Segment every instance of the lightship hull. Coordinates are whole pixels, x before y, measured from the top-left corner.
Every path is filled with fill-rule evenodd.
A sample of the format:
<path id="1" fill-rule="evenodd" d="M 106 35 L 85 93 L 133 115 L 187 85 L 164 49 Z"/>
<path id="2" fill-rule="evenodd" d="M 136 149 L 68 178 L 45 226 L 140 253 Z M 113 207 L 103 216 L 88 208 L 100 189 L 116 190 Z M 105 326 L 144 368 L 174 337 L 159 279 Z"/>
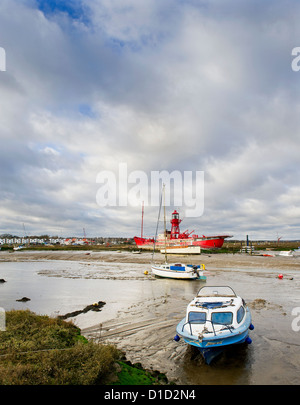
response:
<path id="1" fill-rule="evenodd" d="M 222 247 L 224 243 L 225 238 L 231 237 L 227 235 L 222 236 L 209 237 L 195 238 L 173 239 L 167 240 L 166 247 L 185 247 L 196 246 L 202 249 L 218 249 Z M 136 245 L 140 248 L 149 249 L 153 248 L 154 244 L 154 239 L 148 238 L 134 237 Z M 164 240 L 157 239 L 155 246 L 159 249 L 160 248 L 164 248 L 165 244 Z"/>

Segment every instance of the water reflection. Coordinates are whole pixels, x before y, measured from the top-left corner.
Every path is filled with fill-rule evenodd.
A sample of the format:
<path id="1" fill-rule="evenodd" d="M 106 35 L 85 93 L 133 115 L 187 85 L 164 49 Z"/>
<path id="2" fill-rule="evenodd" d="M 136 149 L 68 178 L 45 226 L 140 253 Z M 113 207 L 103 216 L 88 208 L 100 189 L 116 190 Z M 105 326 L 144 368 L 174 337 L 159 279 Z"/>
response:
<path id="1" fill-rule="evenodd" d="M 235 347 L 229 347 L 225 349 L 221 355 L 213 360 L 209 366 L 204 361 L 202 355 L 196 347 L 188 346 L 184 355 L 183 364 L 183 369 L 189 384 L 199 385 L 220 384 L 230 385 L 235 384 L 250 384 L 251 368 L 251 347 L 246 344 L 240 344 Z"/>

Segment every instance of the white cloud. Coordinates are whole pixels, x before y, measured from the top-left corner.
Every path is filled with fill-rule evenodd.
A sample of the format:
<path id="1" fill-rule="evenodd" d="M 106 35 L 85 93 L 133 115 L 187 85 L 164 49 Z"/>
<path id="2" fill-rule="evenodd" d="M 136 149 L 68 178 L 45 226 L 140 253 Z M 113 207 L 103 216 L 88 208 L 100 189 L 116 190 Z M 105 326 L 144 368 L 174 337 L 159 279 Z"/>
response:
<path id="1" fill-rule="evenodd" d="M 27 228 L 37 233 L 46 233 L 58 228 L 69 234 L 80 232 L 85 225 L 90 235 L 138 234 L 140 213 L 136 207 L 100 208 L 96 202 L 96 176 L 102 169 L 117 172 L 119 162 L 127 162 L 129 171 L 142 170 L 148 175 L 155 170 L 203 170 L 205 174 L 205 212 L 198 220 L 185 218 L 186 226 L 201 234 L 227 232 L 241 238 L 248 232 L 259 238 L 273 238 L 279 229 L 288 238 L 298 238 L 299 138 L 299 93 L 300 75 L 291 70 L 291 49 L 298 45 L 300 30 L 297 20 L 299 6 L 295 1 L 263 3 L 257 1 L 236 3 L 232 0 L 203 2 L 169 0 L 165 2 L 129 0 L 122 2 L 103 0 L 92 2 L 82 1 L 78 11 L 57 9 L 50 13 L 38 9 L 38 2 L 27 0 L 23 2 L 3 0 L 0 8 L 0 46 L 6 50 L 6 72 L 0 72 L 1 195 L 2 231 L 16 233 L 26 218 Z M 157 207 L 148 207 L 146 222 L 154 233 Z"/>

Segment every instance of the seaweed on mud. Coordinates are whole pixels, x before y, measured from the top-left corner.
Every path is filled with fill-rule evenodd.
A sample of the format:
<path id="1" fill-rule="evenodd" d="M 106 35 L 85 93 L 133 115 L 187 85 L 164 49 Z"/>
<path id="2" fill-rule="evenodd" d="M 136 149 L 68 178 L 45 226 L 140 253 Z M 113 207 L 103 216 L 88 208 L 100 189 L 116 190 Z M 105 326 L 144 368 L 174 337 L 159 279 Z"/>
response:
<path id="1" fill-rule="evenodd" d="M 84 309 L 71 312 L 64 315 L 59 315 L 58 318 L 62 319 L 66 319 L 72 317 L 74 317 L 83 313 L 85 313 L 91 310 L 92 311 L 94 311 L 99 312 L 106 303 L 102 301 L 98 301 L 97 303 L 94 303 L 85 307 Z"/>

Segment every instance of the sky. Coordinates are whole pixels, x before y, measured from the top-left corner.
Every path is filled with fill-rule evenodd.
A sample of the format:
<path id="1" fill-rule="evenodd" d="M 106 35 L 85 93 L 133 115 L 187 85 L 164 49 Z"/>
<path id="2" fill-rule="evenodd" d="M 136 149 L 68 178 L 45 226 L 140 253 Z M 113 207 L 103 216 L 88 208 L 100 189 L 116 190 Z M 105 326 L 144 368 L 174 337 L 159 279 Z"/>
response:
<path id="1" fill-rule="evenodd" d="M 184 181 L 171 186 L 170 203 L 166 206 L 167 222 L 173 210 L 177 209 L 183 219 L 181 229 L 205 235 L 230 234 L 235 239 L 287 239 L 300 239 L 300 72 L 293 68 L 293 49 L 300 46 L 300 3 L 296 0 L 141 0 L 55 0 L 1 0 L 0 9 L 0 116 L 0 233 L 63 236 L 111 236 L 132 237 L 141 233 L 141 213 L 144 200 L 144 236 L 154 236 L 159 209 L 148 196 L 161 191 L 151 180 L 154 173 L 176 174 Z M 198 197 L 204 207 L 194 216 L 189 215 L 186 198 L 178 202 L 178 195 L 185 197 L 188 190 Z M 203 172 L 204 184 L 196 183 L 196 172 Z M 193 182 L 185 180 L 183 173 L 190 173 Z M 139 191 L 141 187 L 149 193 L 145 195 Z"/>

